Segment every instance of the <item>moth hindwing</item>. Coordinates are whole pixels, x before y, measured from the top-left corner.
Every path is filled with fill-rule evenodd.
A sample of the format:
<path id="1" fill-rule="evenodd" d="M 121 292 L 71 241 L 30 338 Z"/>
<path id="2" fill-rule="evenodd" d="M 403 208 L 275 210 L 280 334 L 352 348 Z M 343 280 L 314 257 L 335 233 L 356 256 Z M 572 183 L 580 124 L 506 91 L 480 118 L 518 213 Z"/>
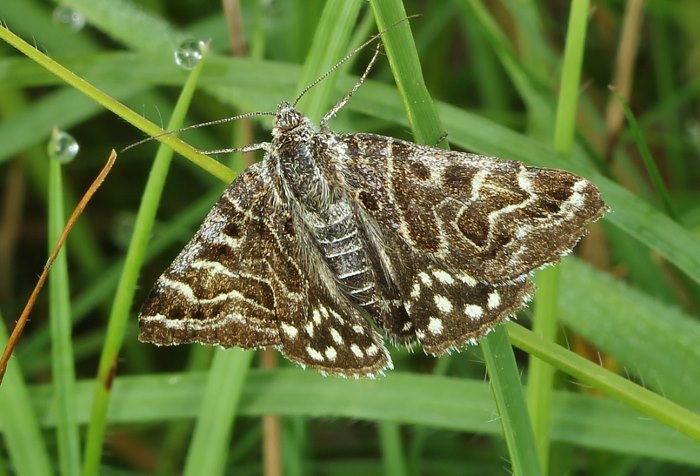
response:
<path id="1" fill-rule="evenodd" d="M 420 343 L 426 352 L 436 355 L 474 343 L 494 326 L 516 312 L 533 292 L 529 276 L 534 269 L 558 261 L 584 235 L 586 224 L 600 218 L 607 209 L 597 189 L 591 182 L 566 171 L 530 167 L 514 162 L 474 154 L 446 151 L 374 134 L 334 134 L 323 121 L 319 129 L 289 103 L 282 102 L 277 109 L 271 142 L 260 145 L 266 151 L 263 161 L 248 168 L 226 190 L 189 243 L 157 281 L 139 315 L 139 340 L 165 346 L 193 342 L 250 348 L 274 346 L 293 362 L 327 373 L 348 376 L 373 376 L 393 366 L 381 334 L 396 344 Z"/>

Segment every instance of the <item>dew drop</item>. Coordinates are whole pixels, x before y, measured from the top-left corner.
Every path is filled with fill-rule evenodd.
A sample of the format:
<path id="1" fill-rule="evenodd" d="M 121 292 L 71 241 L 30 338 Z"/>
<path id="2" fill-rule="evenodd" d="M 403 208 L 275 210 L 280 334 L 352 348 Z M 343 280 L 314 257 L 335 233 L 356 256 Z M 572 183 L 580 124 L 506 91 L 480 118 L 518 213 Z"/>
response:
<path id="1" fill-rule="evenodd" d="M 176 64 L 186 70 L 192 70 L 202 57 L 205 44 L 202 40 L 193 40 L 189 39 L 181 43 L 174 54 Z"/>
<path id="2" fill-rule="evenodd" d="M 48 151 L 49 157 L 61 163 L 67 163 L 73 160 L 79 151 L 79 144 L 71 135 L 65 132 L 54 129 L 48 144 Z"/>
<path id="3" fill-rule="evenodd" d="M 75 31 L 81 30 L 85 25 L 86 21 L 84 16 L 79 12 L 67 6 L 57 6 L 53 11 L 53 20 L 58 23 L 63 24 Z"/>

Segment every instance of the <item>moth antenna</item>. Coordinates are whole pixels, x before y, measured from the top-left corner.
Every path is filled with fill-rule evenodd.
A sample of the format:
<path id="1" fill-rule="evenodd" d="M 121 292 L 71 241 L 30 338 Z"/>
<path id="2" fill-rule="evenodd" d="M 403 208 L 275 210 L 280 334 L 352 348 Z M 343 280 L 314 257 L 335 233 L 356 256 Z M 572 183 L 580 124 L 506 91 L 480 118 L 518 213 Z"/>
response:
<path id="1" fill-rule="evenodd" d="M 295 100 L 292 105 L 295 107 L 302 97 L 311 89 L 326 78 L 336 70 L 360 51 L 380 38 L 383 34 L 392 29 L 400 23 L 418 16 L 419 15 L 411 15 L 397 21 L 385 29 L 374 35 L 362 44 L 353 50 L 344 57 L 328 70 L 306 87 L 302 91 Z"/>
<path id="2" fill-rule="evenodd" d="M 378 43 L 374 54 L 372 58 L 365 69 L 365 71 L 349 92 L 345 94 L 338 103 L 326 113 L 320 122 L 321 129 L 326 129 L 329 121 L 340 111 L 363 84 L 367 78 L 377 59 L 381 50 L 381 43 Z"/>
<path id="3" fill-rule="evenodd" d="M 247 113 L 220 119 L 204 122 L 173 130 L 160 133 L 143 139 L 127 146 L 120 150 L 120 154 L 144 143 L 156 140 L 161 137 L 197 128 L 220 124 L 253 117 L 266 116 L 275 116 L 275 112 L 251 112 Z"/>

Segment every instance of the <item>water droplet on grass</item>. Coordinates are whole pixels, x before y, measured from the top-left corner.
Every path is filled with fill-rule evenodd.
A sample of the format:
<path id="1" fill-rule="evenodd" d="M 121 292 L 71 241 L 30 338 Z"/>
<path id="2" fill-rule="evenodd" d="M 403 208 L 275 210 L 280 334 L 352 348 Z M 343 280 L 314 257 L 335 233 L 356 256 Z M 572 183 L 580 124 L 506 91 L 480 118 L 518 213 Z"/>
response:
<path id="1" fill-rule="evenodd" d="M 48 144 L 48 151 L 49 157 L 61 163 L 67 163 L 73 160 L 79 151 L 79 144 L 71 135 L 63 131 L 54 129 Z"/>
<path id="2" fill-rule="evenodd" d="M 86 21 L 84 16 L 79 12 L 67 6 L 57 6 L 53 11 L 53 20 L 58 23 L 63 24 L 75 31 L 81 30 L 85 25 Z"/>
<path id="3" fill-rule="evenodd" d="M 186 40 L 180 44 L 174 54 L 175 62 L 184 69 L 191 70 L 195 67 L 198 61 L 202 58 L 205 44 L 202 40 Z"/>

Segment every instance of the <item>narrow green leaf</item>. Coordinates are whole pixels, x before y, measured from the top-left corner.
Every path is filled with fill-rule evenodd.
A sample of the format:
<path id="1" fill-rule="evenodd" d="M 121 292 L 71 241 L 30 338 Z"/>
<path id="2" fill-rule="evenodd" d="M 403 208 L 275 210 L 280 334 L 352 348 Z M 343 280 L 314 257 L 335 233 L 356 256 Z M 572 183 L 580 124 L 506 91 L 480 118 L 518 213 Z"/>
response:
<path id="1" fill-rule="evenodd" d="M 349 41 L 363 2 L 362 0 L 329 0 L 325 5 L 315 33 L 313 41 L 313 45 L 324 45 L 323 48 L 311 48 L 305 62 L 297 82 L 297 93 L 301 92 L 332 67 L 346 54 Z M 335 97 L 335 84 L 338 78 L 338 74 L 332 74 L 313 87 L 300 102 L 300 110 L 316 124 L 330 108 L 333 103 L 339 99 Z M 338 23 L 339 18 L 344 20 Z"/>
<path id="2" fill-rule="evenodd" d="M 487 337 L 481 340 L 481 346 L 489 375 L 490 385 L 499 415 L 504 437 L 508 447 L 513 474 L 522 476 L 543 474 L 534 442 L 533 432 L 518 369 L 515 363 L 515 358 L 504 326 L 498 326 Z"/>
<path id="3" fill-rule="evenodd" d="M 235 348 L 216 351 L 202 397 L 192 442 L 189 449 L 184 471 L 185 476 L 205 475 L 215 476 L 224 474 L 225 466 L 229 451 L 229 447 L 233 431 L 234 419 L 238 412 L 238 403 L 241 396 L 254 352 Z"/>
<path id="4" fill-rule="evenodd" d="M 410 21 L 400 0 L 370 0 L 378 28 L 383 31 L 382 40 L 394 77 L 415 141 L 422 144 L 435 144 L 443 136 L 444 132 L 433 101 L 425 85 L 419 59 L 411 32 Z"/>
<path id="5" fill-rule="evenodd" d="M 381 421 L 377 423 L 379 434 L 379 439 L 382 451 L 383 470 L 383 474 L 389 476 L 406 476 L 408 472 L 406 467 L 401 436 L 400 426 L 393 422 Z"/>
<path id="6" fill-rule="evenodd" d="M 517 325 L 509 325 L 509 331 L 511 339 L 516 346 L 546 361 L 572 376 L 595 387 L 608 395 L 613 397 L 649 416 L 695 439 L 700 441 L 700 415 L 678 405 L 577 355 L 561 347 L 546 341 L 530 331 Z"/>
<path id="7" fill-rule="evenodd" d="M 588 17 L 589 0 L 574 0 L 571 4 L 557 107 L 553 143 L 554 150 L 566 157 L 571 155 L 575 134 L 579 88 L 585 42 Z M 540 461 L 546 474 L 549 466 L 550 442 L 551 401 L 554 381 L 554 367 L 532 356 L 529 360 L 528 377 L 528 401 L 533 423 L 534 435 L 538 450 Z M 538 272 L 536 281 L 538 285 L 534 312 L 533 331 L 549 342 L 555 342 L 558 328 L 556 311 L 559 292 L 559 267 L 555 266 Z"/>
<path id="8" fill-rule="evenodd" d="M 250 370 L 237 412 L 242 416 L 257 417 L 272 413 L 287 417 L 300 416 L 304 417 L 396 422 L 402 424 L 501 436 L 502 430 L 494 400 L 483 380 L 444 377 L 394 372 L 379 380 L 351 380 L 327 377 L 298 369 L 280 369 L 268 371 Z M 553 398 L 552 440 L 587 448 L 696 465 L 700 465 L 700 439 L 694 440 L 639 413 L 612 399 L 555 390 Z M 208 374 L 178 373 L 121 377 L 115 381 L 113 402 L 109 414 L 112 424 L 139 424 L 197 417 L 202 404 L 202 388 L 206 385 Z M 51 386 L 32 387 L 32 399 L 41 424 L 47 427 L 55 425 Z M 88 419 L 94 381 L 86 381 L 78 384 L 79 418 L 82 423 Z M 565 355 L 581 358 L 557 346 L 552 346 Z M 611 373 L 593 364 L 594 372 Z M 0 430 L 4 431 L 5 421 L 0 419 Z M 544 352 L 550 353 L 550 343 Z"/>
<path id="9" fill-rule="evenodd" d="M 76 415 L 77 411 L 77 402 L 75 394 L 75 379 L 74 356 L 72 341 L 72 327 L 70 303 L 69 278 L 65 247 L 58 254 L 48 277 L 49 293 L 49 317 L 52 343 L 51 350 L 52 375 L 56 394 L 56 403 L 59 464 L 61 474 L 80 474 L 80 450 L 79 429 Z M 49 199 L 48 254 L 51 253 L 63 230 L 65 223 L 63 208 L 62 166 L 57 160 L 49 159 Z"/>
<path id="10" fill-rule="evenodd" d="M 640 129 L 636 119 L 624 97 L 617 91 L 613 90 L 613 92 L 622 105 L 624 111 L 635 141 L 639 150 L 648 174 L 652 181 L 656 190 L 660 197 L 666 213 L 675 220 L 679 219 L 673 208 L 670 197 L 659 170 L 652 156 L 646 141 Z"/>
<path id="11" fill-rule="evenodd" d="M 22 476 L 49 475 L 54 474 L 52 462 L 47 451 L 39 424 L 41 418 L 37 418 L 36 409 L 32 405 L 29 391 L 25 383 L 22 372 L 16 359 L 10 358 L 8 365 L 0 390 L 0 425 L 4 439 L 4 443 L 11 461 L 12 466 L 17 475 Z M 0 315 L 0 348 L 5 348 L 8 337 L 2 315 Z M 44 406 L 44 411 L 51 410 L 53 406 Z"/>
<path id="12" fill-rule="evenodd" d="M 101 354 L 95 388 L 95 394 L 87 437 L 83 474 L 87 476 L 98 475 L 107 421 L 107 415 L 113 380 L 117 371 L 117 363 L 131 309 L 139 273 L 144 259 L 145 251 L 149 241 L 160 198 L 165 182 L 173 153 L 172 149 L 160 146 L 154 162 L 144 192 L 137 216 L 131 241 L 128 249 L 124 267 L 115 295 L 109 318 L 104 346 Z M 205 62 L 206 50 L 202 59 L 193 70 L 184 86 L 168 126 L 169 131 L 181 126 L 196 86 L 197 80 Z"/>
<path id="13" fill-rule="evenodd" d="M 380 30 L 387 30 L 382 37 L 393 73 L 408 116 L 415 140 L 422 143 L 435 143 L 442 134 L 442 127 L 434 104 L 424 84 L 420 64 L 408 22 L 400 22 L 407 17 L 401 1 L 394 1 L 372 1 L 371 4 Z M 532 438 L 524 435 L 532 435 L 532 432 L 513 354 L 503 329 L 496 329 L 492 334 L 482 339 L 482 349 L 492 383 L 492 389 L 500 411 L 507 414 L 500 414 L 515 474 L 541 474 L 536 459 L 531 458 L 535 452 Z"/>

